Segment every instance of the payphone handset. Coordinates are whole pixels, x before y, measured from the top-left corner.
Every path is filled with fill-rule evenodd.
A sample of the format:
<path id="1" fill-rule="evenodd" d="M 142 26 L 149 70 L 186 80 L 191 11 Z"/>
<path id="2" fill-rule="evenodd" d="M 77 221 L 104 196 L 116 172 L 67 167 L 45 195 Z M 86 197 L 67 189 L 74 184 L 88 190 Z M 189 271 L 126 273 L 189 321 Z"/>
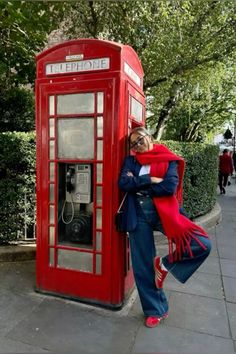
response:
<path id="1" fill-rule="evenodd" d="M 67 165 L 66 176 L 66 201 L 69 202 L 87 204 L 91 203 L 91 189 L 92 185 L 91 180 L 92 176 L 91 169 L 91 164 L 73 164 Z"/>

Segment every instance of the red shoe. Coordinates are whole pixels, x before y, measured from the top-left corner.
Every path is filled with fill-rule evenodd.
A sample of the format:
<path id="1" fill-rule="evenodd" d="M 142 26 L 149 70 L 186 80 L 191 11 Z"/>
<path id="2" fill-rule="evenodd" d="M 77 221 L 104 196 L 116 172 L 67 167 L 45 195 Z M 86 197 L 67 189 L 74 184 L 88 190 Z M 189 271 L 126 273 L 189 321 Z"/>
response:
<path id="1" fill-rule="evenodd" d="M 145 325 L 150 328 L 153 328 L 159 325 L 161 321 L 162 320 L 168 317 L 168 313 L 167 313 L 161 317 L 149 316 L 147 317 L 145 321 Z"/>
<path id="2" fill-rule="evenodd" d="M 168 271 L 163 270 L 161 267 L 161 259 L 160 257 L 156 257 L 154 260 L 155 278 L 156 285 L 159 289 L 163 288 L 163 284 L 166 277 L 168 273 Z"/>

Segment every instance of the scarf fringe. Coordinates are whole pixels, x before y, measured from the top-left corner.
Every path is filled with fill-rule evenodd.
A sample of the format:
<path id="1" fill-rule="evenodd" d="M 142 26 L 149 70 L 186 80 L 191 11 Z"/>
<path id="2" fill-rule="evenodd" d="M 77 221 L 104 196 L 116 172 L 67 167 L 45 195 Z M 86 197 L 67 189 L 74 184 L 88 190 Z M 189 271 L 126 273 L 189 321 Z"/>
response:
<path id="1" fill-rule="evenodd" d="M 206 233 L 203 230 L 203 234 L 200 230 L 192 229 L 194 230 L 189 230 L 183 234 L 179 234 L 175 236 L 168 237 L 169 260 L 171 263 L 179 261 L 183 258 L 184 254 L 188 254 L 192 259 L 194 256 L 191 247 L 191 241 L 194 240 L 199 244 L 199 246 L 206 250 L 206 246 L 195 236 L 199 236 L 208 237 Z"/>

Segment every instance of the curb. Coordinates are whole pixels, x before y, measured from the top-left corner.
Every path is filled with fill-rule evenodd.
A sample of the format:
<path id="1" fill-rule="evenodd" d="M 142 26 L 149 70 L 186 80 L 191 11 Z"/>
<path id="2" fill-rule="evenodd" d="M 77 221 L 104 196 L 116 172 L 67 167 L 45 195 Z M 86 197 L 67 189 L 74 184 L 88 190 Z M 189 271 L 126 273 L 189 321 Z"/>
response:
<path id="1" fill-rule="evenodd" d="M 3 262 L 18 262 L 25 261 L 34 260 L 36 256 L 36 244 L 29 244 L 25 245 L 19 244 L 21 245 L 16 245 L 0 246 L 0 263 Z"/>
<path id="2" fill-rule="evenodd" d="M 221 222 L 222 218 L 222 214 L 220 205 L 216 201 L 216 203 L 212 210 L 208 213 L 195 219 L 194 222 L 205 229 L 214 227 L 215 226 Z"/>

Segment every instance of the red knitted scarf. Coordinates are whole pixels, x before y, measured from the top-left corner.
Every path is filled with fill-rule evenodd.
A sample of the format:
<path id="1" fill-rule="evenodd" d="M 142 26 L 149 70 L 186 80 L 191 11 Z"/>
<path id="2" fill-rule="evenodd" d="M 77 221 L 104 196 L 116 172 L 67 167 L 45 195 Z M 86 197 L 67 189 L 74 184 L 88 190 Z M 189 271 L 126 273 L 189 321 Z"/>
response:
<path id="1" fill-rule="evenodd" d="M 153 201 L 158 213 L 166 236 L 168 240 L 169 250 L 169 259 L 171 262 L 176 261 L 181 259 L 184 252 L 187 252 L 192 258 L 193 256 L 190 244 L 191 240 L 194 239 L 200 244 L 203 249 L 207 249 L 196 236 L 196 235 L 208 237 L 204 230 L 179 212 L 179 207 L 182 203 L 183 197 L 183 180 L 185 164 L 184 159 L 176 155 L 165 146 L 160 144 L 154 145 L 153 149 L 143 153 L 136 153 L 136 158 L 141 165 L 150 164 L 150 175 L 157 177 L 164 178 L 168 168 L 170 161 L 178 161 L 178 169 L 179 181 L 175 195 L 160 197 L 154 197 Z"/>

